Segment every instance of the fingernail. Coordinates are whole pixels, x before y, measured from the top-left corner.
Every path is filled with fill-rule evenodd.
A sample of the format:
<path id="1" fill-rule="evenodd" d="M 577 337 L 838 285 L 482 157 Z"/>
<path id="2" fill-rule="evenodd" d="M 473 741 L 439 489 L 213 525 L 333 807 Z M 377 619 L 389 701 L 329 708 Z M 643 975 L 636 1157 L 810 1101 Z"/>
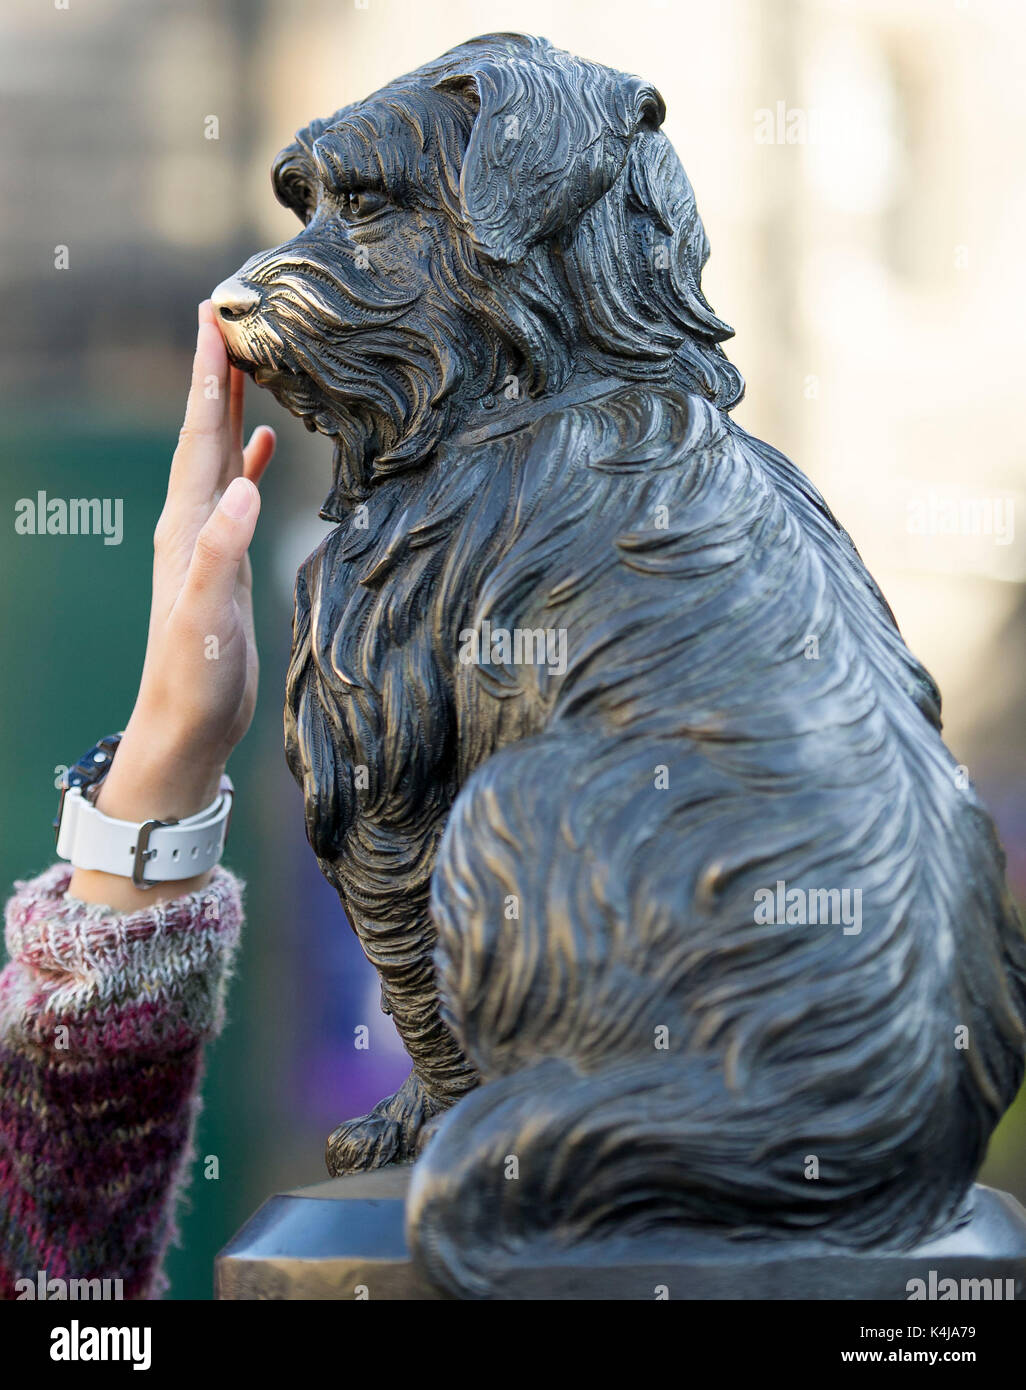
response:
<path id="1" fill-rule="evenodd" d="M 250 484 L 244 478 L 235 478 L 229 485 L 222 496 L 219 504 L 221 509 L 230 517 L 237 520 L 244 520 L 252 507 L 252 493 Z"/>

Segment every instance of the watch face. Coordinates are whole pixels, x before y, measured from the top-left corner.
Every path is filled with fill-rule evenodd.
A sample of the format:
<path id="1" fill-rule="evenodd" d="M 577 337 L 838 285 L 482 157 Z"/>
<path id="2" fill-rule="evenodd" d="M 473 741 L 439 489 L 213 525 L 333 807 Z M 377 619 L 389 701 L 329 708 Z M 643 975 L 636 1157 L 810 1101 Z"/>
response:
<path id="1" fill-rule="evenodd" d="M 61 779 L 60 799 L 57 814 L 53 823 L 55 835 L 59 835 L 65 797 L 68 791 L 79 787 L 86 798 L 93 795 L 108 771 L 123 735 L 119 732 L 105 737 L 91 748 L 74 764 L 66 770 Z"/>

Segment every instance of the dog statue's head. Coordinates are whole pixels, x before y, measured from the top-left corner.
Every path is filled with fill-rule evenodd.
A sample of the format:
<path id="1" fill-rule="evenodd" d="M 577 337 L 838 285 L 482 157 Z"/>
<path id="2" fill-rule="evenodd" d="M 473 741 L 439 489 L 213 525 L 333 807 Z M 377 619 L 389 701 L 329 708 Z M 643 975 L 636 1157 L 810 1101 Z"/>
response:
<path id="1" fill-rule="evenodd" d="M 661 127 L 665 107 L 656 89 L 641 80 L 571 56 L 541 39 L 504 34 L 475 39 L 325 120 L 314 121 L 277 158 L 272 175 L 278 199 L 298 214 L 304 227 L 291 241 L 253 257 L 212 295 L 231 358 L 308 425 L 335 439 L 334 485 L 322 514 L 336 520 L 381 478 L 420 465 L 442 439 L 495 406 L 560 392 L 573 381 L 664 377 L 727 408 L 741 398 L 742 380 L 717 347 L 732 331 L 713 314 L 699 287 L 708 246 L 689 182 Z"/>

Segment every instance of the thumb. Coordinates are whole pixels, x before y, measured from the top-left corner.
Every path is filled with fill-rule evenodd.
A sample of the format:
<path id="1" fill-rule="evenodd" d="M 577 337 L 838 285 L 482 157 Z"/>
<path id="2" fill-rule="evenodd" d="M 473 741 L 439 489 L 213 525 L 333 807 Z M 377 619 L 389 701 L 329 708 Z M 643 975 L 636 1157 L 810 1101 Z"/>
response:
<path id="1" fill-rule="evenodd" d="M 236 477 L 228 485 L 211 515 L 198 533 L 185 585 L 185 591 L 189 598 L 217 605 L 230 601 L 233 596 L 239 568 L 253 537 L 260 509 L 260 494 L 255 484 L 243 477 Z"/>

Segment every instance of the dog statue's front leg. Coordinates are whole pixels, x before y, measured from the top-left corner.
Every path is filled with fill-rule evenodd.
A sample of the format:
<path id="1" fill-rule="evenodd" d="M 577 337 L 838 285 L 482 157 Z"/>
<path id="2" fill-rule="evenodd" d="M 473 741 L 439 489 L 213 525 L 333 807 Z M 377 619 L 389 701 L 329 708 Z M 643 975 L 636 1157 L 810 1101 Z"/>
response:
<path id="1" fill-rule="evenodd" d="M 433 963 L 435 932 L 426 908 L 427 888 L 423 889 L 425 904 L 408 925 L 398 931 L 393 924 L 359 911 L 349 904 L 349 915 L 363 947 L 381 977 L 382 1009 L 391 1015 L 414 1067 L 399 1090 L 379 1103 L 366 1115 L 343 1122 L 329 1136 L 326 1148 L 327 1169 L 334 1176 L 381 1167 L 392 1163 L 413 1161 L 426 1137 L 425 1126 L 478 1083 L 479 1078 L 439 1014 Z"/>

